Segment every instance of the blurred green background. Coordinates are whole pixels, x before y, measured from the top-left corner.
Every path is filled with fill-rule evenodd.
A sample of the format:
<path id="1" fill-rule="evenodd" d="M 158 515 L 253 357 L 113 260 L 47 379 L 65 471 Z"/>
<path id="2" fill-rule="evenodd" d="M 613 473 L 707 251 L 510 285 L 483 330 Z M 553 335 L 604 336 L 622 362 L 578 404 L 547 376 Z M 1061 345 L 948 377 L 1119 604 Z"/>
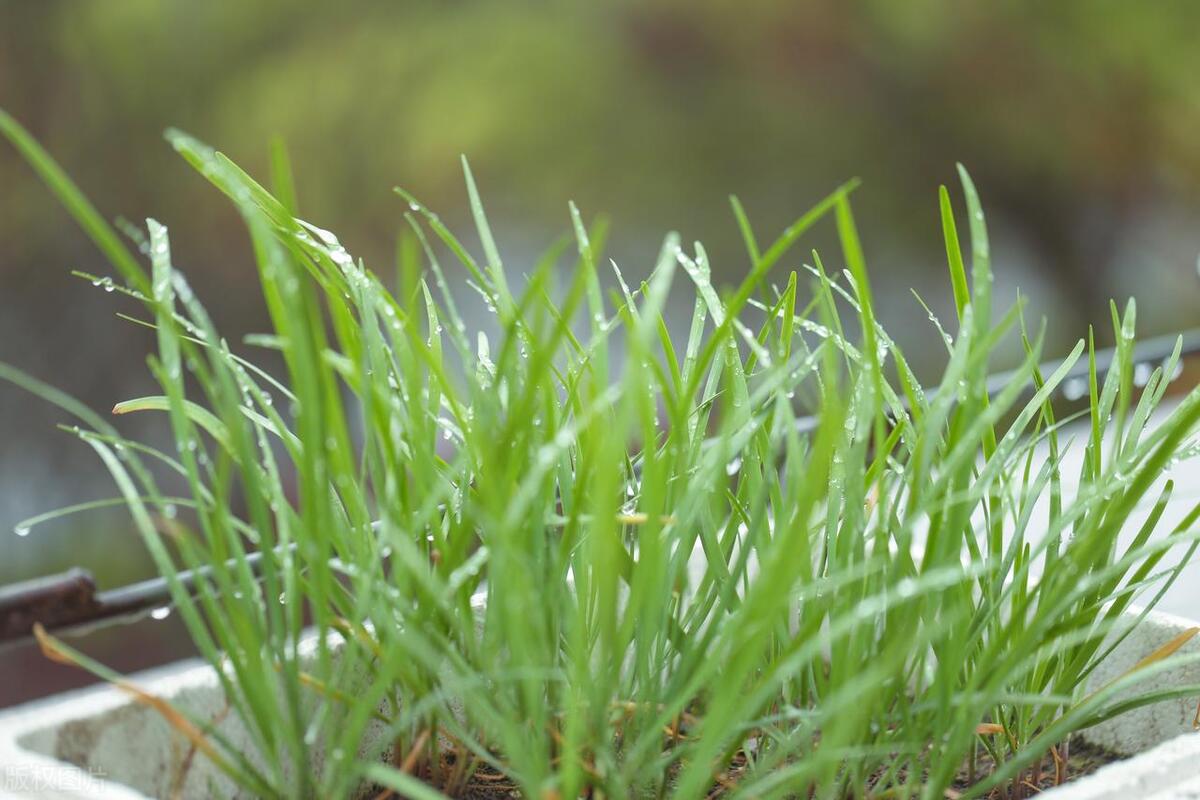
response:
<path id="1" fill-rule="evenodd" d="M 225 151 L 255 174 L 266 174 L 267 142 L 277 134 L 288 142 L 297 173 L 301 216 L 338 233 L 350 251 L 387 273 L 404 209 L 390 188 L 403 184 L 454 223 L 466 223 L 458 154 L 470 156 L 508 263 L 518 270 L 567 226 L 566 201 L 573 198 L 587 213 L 607 211 L 614 225 L 612 254 L 627 275 L 643 277 L 666 229 L 706 242 L 720 282 L 735 282 L 746 267 L 725 195 L 738 193 L 764 239 L 849 176 L 865 179 L 854 200 L 885 322 L 930 375 L 937 366 L 938 340 L 908 289 L 912 286 L 941 314 L 950 310 L 936 201 L 938 183 L 953 183 L 956 160 L 971 168 L 990 217 L 1001 299 L 1028 294 L 1032 316 L 1049 318 L 1049 353 L 1061 351 L 1092 322 L 1108 342 L 1108 298 L 1138 297 L 1142 334 L 1196 326 L 1200 243 L 1200 4 L 1182 1 L 1147 5 L 1087 0 L 1048 3 L 847 2 L 822 4 L 664 0 L 597 4 L 513 2 L 174 3 L 157 0 L 112 0 L 106 3 L 0 0 L 0 104 L 29 127 L 109 217 L 156 218 L 170 226 L 177 259 L 231 341 L 266 324 L 245 237 L 231 208 L 164 145 L 162 130 L 177 125 Z M 143 359 L 153 344 L 146 331 L 114 318 L 136 308 L 69 275 L 70 269 L 107 272 L 98 255 L 10 148 L 0 146 L 0 357 L 101 407 L 152 390 Z M 88 451 L 53 427 L 63 416 L 10 386 L 0 388 L 0 532 L 44 509 L 112 494 L 107 477 Z M 141 547 L 119 513 L 82 516 L 38 528 L 27 538 L 0 535 L 0 583 L 83 564 L 107 587 L 149 574 Z M 126 669 L 172 656 L 182 644 L 172 624 L 153 622 L 90 639 L 91 651 Z M 22 678 L 0 681 L 0 705 L 80 679 L 24 648 L 0 654 L 0 670 Z"/>

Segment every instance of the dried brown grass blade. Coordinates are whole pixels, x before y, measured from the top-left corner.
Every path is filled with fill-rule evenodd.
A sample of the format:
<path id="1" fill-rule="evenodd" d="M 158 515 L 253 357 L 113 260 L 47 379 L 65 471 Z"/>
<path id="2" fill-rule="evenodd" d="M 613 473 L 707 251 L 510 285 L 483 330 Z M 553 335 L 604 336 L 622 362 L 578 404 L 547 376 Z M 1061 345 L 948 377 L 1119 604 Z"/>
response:
<path id="1" fill-rule="evenodd" d="M 201 729 L 188 719 L 168 701 L 149 692 L 122 678 L 116 678 L 111 681 L 114 686 L 131 696 L 135 701 L 152 709 L 160 714 L 169 725 L 187 739 L 193 748 L 219 764 L 226 762 Z M 63 650 L 58 641 L 47 633 L 42 625 L 35 624 L 33 632 L 44 656 L 48 659 L 60 664 L 86 669 L 79 661 Z"/>
<path id="2" fill-rule="evenodd" d="M 1163 660 L 1172 655 L 1200 632 L 1200 627 L 1191 627 L 1182 632 L 1140 660 L 1124 674 L 1127 675 Z"/>

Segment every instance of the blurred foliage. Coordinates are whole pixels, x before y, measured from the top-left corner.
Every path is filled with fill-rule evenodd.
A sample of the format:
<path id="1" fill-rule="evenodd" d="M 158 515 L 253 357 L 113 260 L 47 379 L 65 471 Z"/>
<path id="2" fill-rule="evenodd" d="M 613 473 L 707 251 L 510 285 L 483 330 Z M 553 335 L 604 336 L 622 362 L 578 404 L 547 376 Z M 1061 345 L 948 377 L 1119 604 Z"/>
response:
<path id="1" fill-rule="evenodd" d="M 818 192 L 855 173 L 867 179 L 862 199 L 882 253 L 914 272 L 938 266 L 930 199 L 957 159 L 970 164 L 992 213 L 1021 239 L 1023 253 L 1077 301 L 1079 315 L 1104 317 L 1119 240 L 1138 216 L 1165 207 L 1187 217 L 1200 205 L 1200 89 L 1199 6 L 1190 2 L 1158 3 L 1153 9 L 1113 2 L 950 4 L 931 0 L 826 4 L 682 2 L 596 4 L 465 2 L 171 4 L 131 0 L 102 4 L 8 4 L 0 40 L 0 98 L 60 156 L 107 210 L 135 218 L 150 212 L 176 224 L 197 209 L 196 186 L 158 139 L 164 125 L 177 125 L 259 166 L 271 135 L 283 135 L 294 151 L 304 210 L 379 260 L 384 258 L 400 212 L 389 187 L 402 182 L 438 207 L 461 203 L 457 155 L 469 153 L 495 208 L 530 230 L 529 249 L 564 222 L 563 201 L 572 196 L 585 208 L 611 211 L 628 237 L 655 237 L 667 226 L 714 243 L 727 277 L 740 268 L 723 194 L 738 191 L 762 225 L 781 225 Z M 37 192 L 23 168 L 7 155 L 0 162 L 5 185 L 4 242 L 25 258 L 7 259 L 7 273 L 58 240 L 63 218 L 26 199 Z M 222 270 L 232 228 L 196 219 L 197 258 Z"/>

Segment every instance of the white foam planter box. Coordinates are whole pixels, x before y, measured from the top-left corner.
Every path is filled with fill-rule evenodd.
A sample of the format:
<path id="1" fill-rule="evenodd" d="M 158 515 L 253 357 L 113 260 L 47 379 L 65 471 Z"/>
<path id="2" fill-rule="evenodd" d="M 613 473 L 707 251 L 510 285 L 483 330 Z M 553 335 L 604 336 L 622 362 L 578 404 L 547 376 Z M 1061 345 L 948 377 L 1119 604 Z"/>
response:
<path id="1" fill-rule="evenodd" d="M 104 686 L 67 693 L 0 713 L 0 799 L 134 800 L 169 796 L 189 746 L 156 712 L 136 703 L 117 688 Z M 1165 701 L 1123 715 L 1077 734 L 1087 741 L 1127 758 L 1104 767 L 1094 774 L 1038 796 L 1057 800 L 1166 800 L 1170 798 L 1200 798 L 1200 734 L 1192 732 L 1198 699 Z M 1091 687 L 1098 687 L 1127 672 L 1135 663 L 1192 626 L 1200 608 L 1200 561 L 1190 567 L 1162 598 L 1157 608 L 1185 615 L 1152 612 L 1090 677 Z M 137 685 L 204 719 L 215 719 L 226 704 L 214 672 L 204 663 L 188 661 L 131 677 Z M 184 774 L 184 798 L 247 797 L 198 753 Z M 1160 522 L 1161 531 L 1173 528 L 1200 495 L 1200 469 L 1192 459 L 1170 470 L 1177 487 Z M 1200 683 L 1200 661 L 1190 660 L 1176 668 L 1159 673 L 1139 684 L 1138 691 Z M 222 733 L 252 753 L 249 737 L 234 713 L 219 723 Z M 1150 510 L 1149 503 L 1132 516 L 1120 537 L 1126 543 Z M 1200 654 L 1200 636 L 1185 643 L 1179 654 Z M 1064 476 L 1078 472 L 1079 447 L 1064 468 Z M 1155 416 L 1160 419 L 1172 409 L 1166 403 Z M 1064 491 L 1069 497 L 1074 489 L 1064 480 Z M 1175 563 L 1172 555 L 1161 566 Z"/>
<path id="2" fill-rule="evenodd" d="M 188 743 L 153 710 L 139 704 L 117 688 L 103 686 L 71 692 L 0 713 L 0 799 L 127 800 L 168 797 L 182 772 L 182 797 L 246 797 L 199 753 L 187 764 Z M 1058 800 L 1113 800 L 1200 797 L 1200 736 L 1192 732 L 1197 700 L 1172 700 L 1145 707 L 1081 732 L 1082 739 L 1131 758 L 1108 765 L 1092 775 L 1041 795 Z M 217 718 L 225 704 L 213 669 L 199 661 L 189 661 L 132 676 L 133 683 L 205 719 Z M 1134 663 L 1194 624 L 1187 620 L 1158 612 L 1150 614 L 1092 675 L 1092 686 L 1100 686 L 1129 669 Z M 1200 682 L 1200 662 L 1193 661 L 1144 682 L 1142 689 Z M 228 714 L 219 725 L 224 734 L 252 751 L 248 735 L 235 714 Z M 1200 637 L 1189 641 L 1180 653 L 1200 653 Z"/>
<path id="3" fill-rule="evenodd" d="M 0 799 L 127 800 L 151 798 L 254 798 L 216 768 L 202 753 L 194 752 L 187 738 L 173 729 L 158 712 L 134 700 L 128 693 L 108 684 L 68 692 L 0 712 Z M 251 734 L 235 712 L 229 708 L 215 671 L 200 659 L 191 659 L 130 676 L 129 682 L 202 721 L 208 721 L 261 768 L 267 766 L 257 757 Z M 362 745 L 364 751 L 378 742 L 382 731 L 368 726 Z M 314 766 L 319 769 L 325 756 L 319 743 L 309 751 Z M 315 705 L 326 701 L 312 692 L 303 701 Z M 301 643 L 301 654 L 313 651 L 313 638 Z M 361 797 L 374 797 L 379 791 L 375 790 Z"/>

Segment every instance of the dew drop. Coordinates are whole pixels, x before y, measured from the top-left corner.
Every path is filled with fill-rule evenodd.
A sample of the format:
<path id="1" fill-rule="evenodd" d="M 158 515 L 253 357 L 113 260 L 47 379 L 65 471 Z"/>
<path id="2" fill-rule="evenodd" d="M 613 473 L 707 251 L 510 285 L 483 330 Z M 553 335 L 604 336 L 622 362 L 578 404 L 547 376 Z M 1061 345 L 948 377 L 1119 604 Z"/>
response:
<path id="1" fill-rule="evenodd" d="M 170 519 L 174 519 L 177 515 L 177 508 L 175 504 L 166 504 L 163 508 L 163 512 L 164 516 Z"/>
<path id="2" fill-rule="evenodd" d="M 171 610 L 169 606 L 164 606 L 155 609 L 150 612 L 151 617 L 156 620 L 165 620 L 170 614 Z"/>
<path id="3" fill-rule="evenodd" d="M 27 537 L 30 532 L 30 528 L 27 526 L 19 525 L 15 526 L 13 530 L 15 535 L 19 537 Z"/>
<path id="4" fill-rule="evenodd" d="M 740 457 L 736 457 L 727 463 L 725 467 L 725 471 L 728 476 L 732 476 L 738 473 L 742 465 L 742 460 Z"/>

